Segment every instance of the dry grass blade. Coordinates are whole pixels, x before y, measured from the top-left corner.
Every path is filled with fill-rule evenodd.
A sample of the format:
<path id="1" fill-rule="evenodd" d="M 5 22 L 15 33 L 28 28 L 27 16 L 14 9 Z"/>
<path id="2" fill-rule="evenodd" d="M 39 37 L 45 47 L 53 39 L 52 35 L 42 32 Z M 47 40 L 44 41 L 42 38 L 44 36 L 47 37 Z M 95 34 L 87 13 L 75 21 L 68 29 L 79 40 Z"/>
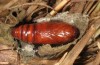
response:
<path id="1" fill-rule="evenodd" d="M 0 65 L 8 65 L 12 64 L 13 65 L 18 65 L 19 63 L 18 55 L 17 52 L 10 50 L 3 50 L 5 51 L 0 51 Z M 11 64 L 9 64 L 9 63 L 10 63 Z"/>
<path id="2" fill-rule="evenodd" d="M 83 14 L 88 13 L 88 12 L 91 8 L 94 2 L 95 1 L 88 1 L 85 7 L 84 8 Z"/>
<path id="3" fill-rule="evenodd" d="M 12 0 L 2 8 L 0 9 L 0 13 L 1 13 L 5 10 L 7 9 L 18 1 L 19 0 Z"/>
<path id="4" fill-rule="evenodd" d="M 99 20 L 95 21 L 96 22 L 92 25 L 91 26 L 87 32 L 81 39 L 74 47 L 68 54 L 66 58 L 64 60 L 60 65 L 73 65 L 73 64 L 75 60 L 83 49 L 88 42 L 89 40 L 93 35 L 96 31 L 100 25 L 100 21 L 99 23 L 100 18 Z"/>
<path id="5" fill-rule="evenodd" d="M 91 15 L 95 10 L 95 9 L 97 6 L 99 2 L 98 2 L 89 10 L 88 14 Z"/>
<path id="6" fill-rule="evenodd" d="M 79 2 L 75 3 L 77 2 L 72 2 L 73 4 L 70 10 L 70 12 L 75 13 L 82 13 L 82 12 L 84 8 L 85 3 L 86 5 L 86 1 L 85 0 L 81 2 Z"/>
<path id="7" fill-rule="evenodd" d="M 100 12 L 100 2 L 96 2 L 98 3 L 94 5 L 96 6 L 94 6 L 95 8 L 92 13 L 90 12 L 91 17 L 92 16 L 95 16 L 100 15 L 99 10 Z"/>
<path id="8" fill-rule="evenodd" d="M 50 8 L 50 9 L 54 9 L 53 8 L 49 6 L 44 4 L 45 3 L 26 3 L 25 4 L 17 5 L 9 8 L 7 8 L 11 10 L 11 9 L 20 7 L 25 6 L 36 5 L 38 5 Z"/>
<path id="9" fill-rule="evenodd" d="M 65 58 L 67 56 L 68 52 L 66 52 L 63 56 L 59 61 L 59 62 L 54 65 L 59 65 Z"/>
<path id="10" fill-rule="evenodd" d="M 97 43 L 99 50 L 100 48 L 100 43 Z"/>
<path id="11" fill-rule="evenodd" d="M 100 65 L 100 24 L 100 0 L 83 0 L 85 1 L 79 0 L 4 0 L 0 0 L 0 65 L 74 65 L 72 64 L 79 65 Z M 39 24 L 38 20 L 43 20 L 39 22 L 42 22 L 56 20 L 60 20 L 65 22 L 70 21 L 67 23 L 70 23 L 74 25 L 78 28 L 79 28 L 80 33 L 80 37 L 75 40 L 75 43 L 74 41 L 68 44 L 55 45 L 49 44 L 48 45 L 50 46 L 46 46 L 46 44 L 32 44 L 32 48 L 28 48 L 31 46 L 27 46 L 31 44 L 27 44 L 25 43 L 18 40 L 18 45 L 17 42 L 11 35 L 15 34 L 14 35 L 16 36 L 16 34 L 12 33 L 10 32 L 14 29 L 11 28 L 16 28 L 17 26 L 21 26 L 21 28 L 20 29 L 22 34 L 33 31 L 30 29 L 33 29 L 29 25 L 30 24 L 32 23 L 34 28 L 35 23 Z M 56 16 L 54 16 L 54 15 L 58 13 L 59 12 L 61 13 Z M 24 29 L 24 25 L 28 24 L 28 26 L 27 28 L 27 25 Z M 25 35 L 22 36 L 19 35 L 22 39 Z M 27 41 L 31 39 L 27 37 Z M 87 14 L 82 16 L 81 14 Z M 35 29 L 36 32 L 39 29 Z M 69 13 L 67 12 L 65 11 L 69 11 Z M 79 22 L 77 21 L 81 21 L 81 23 Z M 76 43 L 76 41 L 78 41 L 77 44 Z M 85 28 L 90 27 L 87 29 Z M 89 24 L 89 25 L 87 24 L 88 22 Z M 31 28 L 28 28 L 29 26 Z M 32 34 L 33 35 L 34 31 Z M 53 15 L 54 17 L 52 17 Z M 46 26 L 45 24 L 44 26 Z M 22 29 L 23 27 L 23 31 Z M 47 31 L 46 29 L 45 31 Z M 34 37 L 36 37 L 35 35 Z M 34 41 L 36 41 L 35 39 Z M 73 44 L 74 42 L 75 44 Z M 63 54 L 64 52 L 64 56 Z M 48 13 L 49 12 L 51 13 Z M 74 13 L 76 14 L 73 14 Z M 66 15 L 68 16 L 65 16 Z M 90 16 L 87 16 L 88 15 Z M 19 31 L 19 28 L 18 29 Z M 19 52 L 16 52 L 17 51 Z"/>
<path id="12" fill-rule="evenodd" d="M 100 63 L 100 51 L 99 51 L 94 61 L 93 60 L 93 64 L 90 65 L 99 65 Z"/>
<path id="13" fill-rule="evenodd" d="M 8 62 L 0 62 L 0 65 L 10 65 L 10 63 Z"/>
<path id="14" fill-rule="evenodd" d="M 53 16 L 54 15 L 60 10 L 62 9 L 64 5 L 68 3 L 70 0 L 63 0 L 60 4 L 55 7 L 54 10 L 51 11 L 50 14 L 51 15 Z"/>
<path id="15" fill-rule="evenodd" d="M 94 61 L 91 62 L 85 65 L 100 65 L 100 51 L 99 51 Z"/>
<path id="16" fill-rule="evenodd" d="M 12 48 L 6 45 L 0 44 L 0 51 L 3 50 L 11 50 Z"/>
<path id="17" fill-rule="evenodd" d="M 51 60 L 42 59 L 38 58 L 32 58 L 34 59 L 30 59 L 32 60 L 28 62 L 27 65 L 54 65 L 57 61 L 58 63 L 58 59 L 54 60 L 53 59 Z"/>
<path id="18" fill-rule="evenodd" d="M 69 6 L 73 5 L 70 1 L 67 5 L 66 4 L 62 10 L 62 12 L 66 11 L 66 8 Z"/>
<path id="19" fill-rule="evenodd" d="M 26 16 L 28 21 L 31 19 L 32 12 L 37 9 L 38 5 L 31 5 L 26 12 Z M 36 0 L 38 1 L 35 1 L 37 4 L 39 0 Z"/>

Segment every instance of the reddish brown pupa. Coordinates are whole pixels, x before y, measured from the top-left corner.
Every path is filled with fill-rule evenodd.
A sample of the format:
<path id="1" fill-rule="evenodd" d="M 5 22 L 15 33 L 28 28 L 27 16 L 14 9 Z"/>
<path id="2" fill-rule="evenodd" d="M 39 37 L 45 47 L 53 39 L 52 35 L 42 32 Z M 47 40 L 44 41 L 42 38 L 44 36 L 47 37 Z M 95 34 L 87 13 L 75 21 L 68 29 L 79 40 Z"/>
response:
<path id="1" fill-rule="evenodd" d="M 15 39 L 21 40 L 28 43 L 35 44 L 60 44 L 73 41 L 75 39 L 79 36 L 79 31 L 77 27 L 76 29 L 76 27 L 71 25 L 67 23 L 61 22 L 56 22 L 58 21 L 54 22 L 43 22 L 39 23 L 27 24 L 16 27 L 12 29 L 11 34 Z"/>

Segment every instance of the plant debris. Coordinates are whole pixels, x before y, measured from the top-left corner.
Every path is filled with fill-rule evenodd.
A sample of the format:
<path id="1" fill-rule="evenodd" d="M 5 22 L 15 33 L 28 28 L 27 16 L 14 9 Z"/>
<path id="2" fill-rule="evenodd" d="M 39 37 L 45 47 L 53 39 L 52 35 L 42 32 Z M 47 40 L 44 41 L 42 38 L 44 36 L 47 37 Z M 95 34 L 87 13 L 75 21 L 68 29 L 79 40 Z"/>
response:
<path id="1" fill-rule="evenodd" d="M 83 0 L 85 1 L 73 0 L 32 0 L 0 0 L 0 65 L 100 65 L 100 24 L 100 1 L 98 0 L 91 1 Z M 68 43 L 64 45 L 59 45 L 57 46 L 48 44 L 44 45 L 31 45 L 21 41 L 14 39 L 11 35 L 11 30 L 12 28 L 20 25 L 27 24 L 39 23 L 43 21 L 50 21 L 53 20 L 60 20 L 66 22 L 79 28 L 80 32 L 80 36 L 75 40 L 72 42 Z"/>

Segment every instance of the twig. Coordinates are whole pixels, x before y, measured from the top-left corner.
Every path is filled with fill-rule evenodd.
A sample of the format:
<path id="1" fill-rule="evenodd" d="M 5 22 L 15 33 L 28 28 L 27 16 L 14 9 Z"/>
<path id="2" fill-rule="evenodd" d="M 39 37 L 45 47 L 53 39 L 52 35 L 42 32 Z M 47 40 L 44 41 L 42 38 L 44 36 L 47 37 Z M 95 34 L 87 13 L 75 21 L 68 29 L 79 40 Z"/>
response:
<path id="1" fill-rule="evenodd" d="M 91 26 L 87 32 L 81 39 L 74 47 L 68 54 L 64 60 L 60 65 L 73 65 L 73 64 L 75 60 L 83 49 L 88 42 L 92 36 L 96 31 L 98 28 L 99 26 L 100 28 L 100 21 L 99 23 L 100 19 L 96 20 L 98 21 L 94 21 L 96 22 L 92 25 Z"/>
<path id="2" fill-rule="evenodd" d="M 7 9 L 18 1 L 19 0 L 12 0 L 2 8 L 0 9 L 0 13 L 1 13 L 5 10 Z"/>
<path id="3" fill-rule="evenodd" d="M 62 9 L 64 5 L 68 3 L 70 0 L 63 0 L 60 4 L 55 7 L 54 10 L 51 11 L 50 14 L 51 15 L 53 16 L 54 15 L 60 10 Z"/>

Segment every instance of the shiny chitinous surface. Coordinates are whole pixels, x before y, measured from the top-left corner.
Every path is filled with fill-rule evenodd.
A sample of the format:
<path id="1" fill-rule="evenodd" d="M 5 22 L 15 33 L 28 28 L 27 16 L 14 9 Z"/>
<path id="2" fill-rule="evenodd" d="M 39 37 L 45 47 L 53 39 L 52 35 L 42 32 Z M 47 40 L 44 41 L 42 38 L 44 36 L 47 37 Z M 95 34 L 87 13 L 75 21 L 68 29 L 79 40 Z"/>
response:
<path id="1" fill-rule="evenodd" d="M 75 27 L 67 23 L 61 22 L 41 22 L 43 23 L 39 23 L 27 24 L 16 27 L 12 29 L 11 34 L 15 39 L 21 40 L 28 43 L 35 44 L 61 44 L 67 42 L 71 42 L 72 41 L 79 36 L 79 30 Z"/>

